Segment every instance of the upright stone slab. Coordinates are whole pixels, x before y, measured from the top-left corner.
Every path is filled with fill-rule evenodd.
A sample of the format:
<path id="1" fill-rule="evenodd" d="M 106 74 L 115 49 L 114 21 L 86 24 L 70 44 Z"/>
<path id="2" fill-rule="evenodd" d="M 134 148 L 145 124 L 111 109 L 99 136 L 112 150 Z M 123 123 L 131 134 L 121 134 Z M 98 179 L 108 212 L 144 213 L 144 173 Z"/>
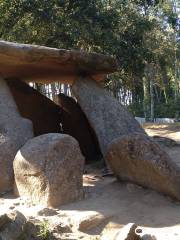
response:
<path id="1" fill-rule="evenodd" d="M 12 189 L 13 185 L 13 161 L 16 154 L 20 147 L 29 139 L 33 137 L 33 130 L 31 121 L 21 118 L 16 105 L 7 85 L 5 81 L 0 77 L 0 192 L 5 191 Z"/>
<path id="2" fill-rule="evenodd" d="M 173 164 L 167 153 L 161 149 L 159 145 L 152 141 L 146 134 L 139 124 L 123 106 L 112 97 L 96 82 L 89 78 L 83 79 L 81 78 L 74 83 L 72 87 L 73 93 L 76 97 L 81 107 L 89 121 L 97 136 L 101 150 L 107 162 L 111 167 L 118 179 L 134 182 L 144 186 L 149 187 L 174 197 L 180 201 L 180 170 L 178 166 Z"/>
<path id="3" fill-rule="evenodd" d="M 101 155 L 101 154 L 96 136 L 93 130 L 89 124 L 85 115 L 77 102 L 71 97 L 69 97 L 61 93 L 61 94 L 58 95 L 58 100 L 61 110 L 60 114 L 61 118 L 62 130 L 64 134 L 67 134 L 75 138 L 78 142 L 80 146 L 83 155 L 85 156 L 86 162 L 94 161 L 98 159 Z"/>
<path id="4" fill-rule="evenodd" d="M 22 117 L 30 119 L 33 123 L 34 135 L 37 136 L 48 133 L 56 133 L 60 132 L 61 128 L 60 127 L 60 111 L 61 111 L 60 107 L 48 98 L 42 94 L 40 93 L 32 87 L 30 87 L 27 83 L 23 82 L 18 79 L 8 79 L 6 81 L 15 101 L 19 111 Z"/>
<path id="5" fill-rule="evenodd" d="M 104 156 L 106 154 L 107 148 L 112 141 L 117 138 L 123 135 L 136 132 L 140 133 L 145 134 L 144 130 L 141 127 L 131 114 L 127 111 L 125 107 L 118 103 L 116 99 L 110 96 L 110 94 L 103 89 L 98 83 L 93 80 L 89 78 L 80 78 L 73 84 L 72 89 L 73 93 L 85 114 L 91 126 L 94 130 L 97 136 L 101 150 Z"/>

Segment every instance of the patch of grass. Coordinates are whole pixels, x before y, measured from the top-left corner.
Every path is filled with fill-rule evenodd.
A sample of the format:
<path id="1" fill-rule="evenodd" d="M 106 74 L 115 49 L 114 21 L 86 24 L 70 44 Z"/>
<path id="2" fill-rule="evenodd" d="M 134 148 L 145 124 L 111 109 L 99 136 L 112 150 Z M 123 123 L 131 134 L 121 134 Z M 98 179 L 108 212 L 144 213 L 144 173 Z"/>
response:
<path id="1" fill-rule="evenodd" d="M 44 221 L 40 223 L 39 226 L 39 232 L 37 236 L 44 240 L 49 240 L 50 238 L 49 224 L 48 221 Z"/>

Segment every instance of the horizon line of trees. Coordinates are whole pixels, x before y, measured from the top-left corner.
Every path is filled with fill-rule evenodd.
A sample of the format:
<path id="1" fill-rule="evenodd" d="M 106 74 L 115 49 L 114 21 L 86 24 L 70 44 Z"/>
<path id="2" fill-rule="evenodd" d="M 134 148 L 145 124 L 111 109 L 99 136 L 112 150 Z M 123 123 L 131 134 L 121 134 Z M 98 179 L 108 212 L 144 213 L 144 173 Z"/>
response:
<path id="1" fill-rule="evenodd" d="M 0 0 L 0 39 L 25 43 L 44 45 L 51 47 L 85 50 L 89 52 L 93 51 L 114 56 L 118 61 L 120 68 L 118 72 L 107 77 L 105 86 L 122 104 L 126 105 L 135 116 L 144 117 L 148 120 L 153 121 L 155 117 L 174 117 L 178 118 L 180 113 L 180 2 L 177 0 L 91 0 L 87 1 L 83 0 L 17 0 Z M 49 87 L 53 90 L 51 96 L 53 99 L 58 89 L 58 83 Z M 36 85 L 37 90 L 48 89 L 48 86 Z"/>

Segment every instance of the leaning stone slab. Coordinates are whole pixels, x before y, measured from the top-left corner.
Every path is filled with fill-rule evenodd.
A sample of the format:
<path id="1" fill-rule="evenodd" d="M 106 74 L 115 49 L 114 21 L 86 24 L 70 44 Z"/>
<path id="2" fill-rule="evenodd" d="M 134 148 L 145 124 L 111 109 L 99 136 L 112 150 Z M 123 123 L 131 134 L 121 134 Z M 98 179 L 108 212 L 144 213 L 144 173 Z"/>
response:
<path id="1" fill-rule="evenodd" d="M 33 130 L 31 121 L 28 120 L 21 117 L 17 109 L 17 107 L 7 85 L 5 81 L 0 77 L 0 192 L 8 191 L 12 189 L 14 180 L 13 167 L 13 161 L 15 156 L 17 152 L 24 144 L 27 140 L 33 137 Z"/>
<path id="2" fill-rule="evenodd" d="M 82 179 L 84 163 L 84 158 L 81 153 L 78 143 L 75 139 L 70 136 L 61 134 L 52 133 L 50 134 L 45 134 L 37 137 L 30 140 L 20 149 L 15 158 L 14 165 L 15 183 L 16 181 L 15 191 L 16 195 L 25 196 L 29 198 L 32 203 L 38 203 L 46 206 L 50 206 L 54 207 L 74 201 L 83 197 L 83 192 Z"/>
<path id="3" fill-rule="evenodd" d="M 96 82 L 89 78 L 84 79 L 80 79 L 75 82 L 72 87 L 72 91 L 85 114 L 91 126 L 94 130 L 97 136 L 101 150 L 107 162 L 110 166 L 117 177 L 122 180 L 131 181 L 167 194 L 180 200 L 180 170 L 171 160 L 167 153 L 162 150 L 159 145 L 152 141 L 146 134 L 138 123 L 129 112 Z"/>
<path id="4" fill-rule="evenodd" d="M 131 133 L 137 132 L 146 134 L 139 124 L 134 118 L 126 109 L 126 108 L 119 103 L 115 98 L 111 97 L 109 93 L 104 90 L 100 85 L 93 80 L 89 78 L 83 79 L 85 78 L 80 78 L 73 84 L 72 89 L 74 95 L 77 99 L 78 102 L 85 114 L 91 126 L 94 130 L 97 136 L 101 150 L 103 155 L 105 155 L 107 151 L 107 148 L 112 141 L 122 135 L 125 135 Z"/>

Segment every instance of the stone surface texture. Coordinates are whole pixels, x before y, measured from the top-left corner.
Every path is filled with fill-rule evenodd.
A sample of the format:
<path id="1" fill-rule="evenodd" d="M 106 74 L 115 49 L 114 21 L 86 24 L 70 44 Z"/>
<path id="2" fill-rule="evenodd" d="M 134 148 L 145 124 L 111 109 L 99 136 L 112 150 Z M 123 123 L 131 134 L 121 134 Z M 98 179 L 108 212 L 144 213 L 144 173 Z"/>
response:
<path id="1" fill-rule="evenodd" d="M 77 102 L 73 98 L 66 96 L 63 94 L 58 94 L 59 105 L 56 104 L 48 98 L 43 95 L 33 88 L 28 85 L 28 84 L 17 79 L 5 79 L 17 105 L 19 111 L 22 117 L 26 118 L 31 120 L 33 124 L 34 135 L 37 136 L 48 133 L 62 133 L 67 134 L 75 138 L 78 142 L 80 146 L 82 152 L 88 162 L 98 159 L 101 154 L 99 148 L 97 139 L 84 114 Z"/>
<path id="2" fill-rule="evenodd" d="M 121 229 L 117 234 L 113 240 L 142 240 L 138 234 L 137 235 L 135 231 L 137 227 L 137 225 L 133 223 L 130 223 L 128 224 Z"/>
<path id="3" fill-rule="evenodd" d="M 167 153 L 161 149 L 161 147 L 150 139 L 139 124 L 133 117 L 117 100 L 112 97 L 96 82 L 90 78 L 84 79 L 80 79 L 73 84 L 72 89 L 73 93 L 84 112 L 90 124 L 94 130 L 97 136 L 101 150 L 107 163 L 115 174 L 119 179 L 134 182 L 143 186 L 148 187 L 167 194 L 174 197 L 180 201 L 180 170 L 178 166 L 172 162 Z"/>
<path id="4" fill-rule="evenodd" d="M 146 187 L 149 187 L 158 191 L 164 193 L 173 197 L 180 200 L 180 169 L 170 158 L 166 152 L 162 150 L 160 146 L 151 139 L 145 135 L 136 133 L 137 134 L 130 134 L 122 136 L 113 141 L 109 146 L 106 157 L 113 171 L 119 180 L 124 180 L 131 181 Z"/>
<path id="5" fill-rule="evenodd" d="M 22 117 L 29 119 L 32 121 L 34 130 L 34 135 L 37 136 L 48 133 L 60 133 L 61 128 L 60 127 L 60 114 L 61 110 L 59 106 L 49 99 L 27 84 L 17 79 L 8 79 L 6 81 L 12 94 L 17 105 L 19 111 Z"/>
<path id="6" fill-rule="evenodd" d="M 84 162 L 84 159 L 80 151 L 79 146 L 76 140 L 68 135 L 59 134 L 55 134 L 45 134 L 29 140 L 20 150 L 17 154 L 14 161 L 14 169 L 16 185 L 15 190 L 16 195 L 25 196 L 31 199 L 31 202 L 38 203 L 48 206 L 53 206 L 53 207 L 83 198 L 82 178 Z"/>
<path id="7" fill-rule="evenodd" d="M 85 52 L 73 50 L 58 49 L 40 46 L 31 45 L 25 44 L 21 44 L 3 41 L 0 41 L 0 72 L 4 78 L 15 78 L 22 79 L 29 82 L 55 82 L 59 81 L 67 83 L 72 83 L 76 79 L 79 74 L 87 74 L 92 76 L 99 81 L 103 80 L 105 75 L 109 73 L 113 72 L 117 70 L 117 64 L 115 60 L 109 56 L 105 56 L 101 54 L 91 53 L 89 54 Z"/>
<path id="8" fill-rule="evenodd" d="M 123 135 L 129 134 L 134 132 L 145 133 L 139 124 L 134 118 L 126 109 L 124 106 L 123 106 L 97 83 L 93 80 L 89 78 L 83 79 L 85 78 L 80 78 L 73 84 L 72 89 L 74 95 L 77 99 L 78 102 L 85 114 L 91 126 L 94 130 L 98 139 L 101 150 L 104 156 L 106 152 L 108 145 L 115 139 Z"/>
<path id="9" fill-rule="evenodd" d="M 63 94 L 59 94 L 58 97 L 60 107 L 61 111 L 60 114 L 61 118 L 62 130 L 64 134 L 66 134 L 70 135 L 75 138 L 78 142 L 80 146 L 82 152 L 85 157 L 86 161 L 87 162 L 94 161 L 98 159 L 101 155 L 100 149 L 99 148 L 98 141 L 93 129 L 91 128 L 85 115 L 77 102 L 71 97 L 69 97 Z"/>
<path id="10" fill-rule="evenodd" d="M 0 239 L 3 240 L 8 240 L 23 239 L 21 238 L 23 230 L 23 226 L 24 226 L 26 222 L 26 218 L 25 217 L 21 212 L 17 211 L 13 211 L 7 214 L 3 214 L 5 215 L 3 217 L 6 218 L 6 222 L 1 226 L 0 227 Z M 2 217 L 3 216 L 0 216 L 1 219 Z"/>
<path id="11" fill-rule="evenodd" d="M 13 161 L 15 156 L 17 152 L 24 144 L 27 140 L 33 137 L 33 130 L 31 121 L 26 119 L 22 118 L 19 113 L 17 107 L 13 98 L 5 81 L 0 77 L 0 192 L 12 190 L 13 186 L 13 182 L 14 178 L 13 173 Z"/>

